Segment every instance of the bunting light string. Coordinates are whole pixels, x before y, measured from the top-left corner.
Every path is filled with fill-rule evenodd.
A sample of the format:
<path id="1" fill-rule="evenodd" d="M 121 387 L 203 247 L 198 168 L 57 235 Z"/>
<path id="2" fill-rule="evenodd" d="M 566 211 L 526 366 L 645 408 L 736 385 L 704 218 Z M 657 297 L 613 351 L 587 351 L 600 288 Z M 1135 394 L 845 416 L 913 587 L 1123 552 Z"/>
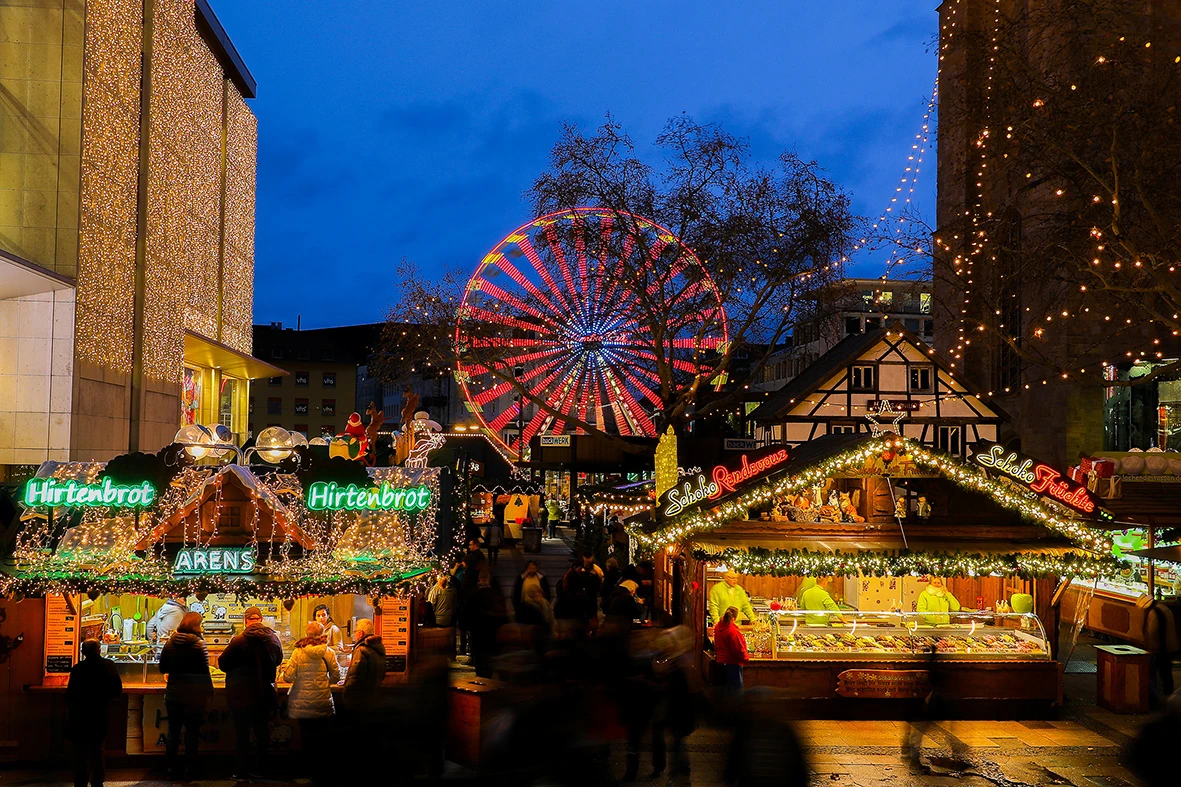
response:
<path id="1" fill-rule="evenodd" d="M 722 563 L 741 574 L 749 576 L 901 576 L 984 577 L 989 576 L 1034 579 L 1047 577 L 1093 579 L 1106 579 L 1114 576 L 1130 565 L 1111 556 L 1095 555 L 1083 552 L 1066 552 L 1061 554 L 1017 553 L 986 554 L 967 552 L 914 552 L 904 551 L 822 552 L 803 549 L 770 549 L 758 547 L 740 548 L 697 545 L 691 552 L 697 560 Z"/>
<path id="2" fill-rule="evenodd" d="M 1001 506 L 1066 537 L 1081 548 L 1101 552 L 1111 551 L 1111 537 L 1059 512 L 1056 508 L 1032 492 L 987 475 L 983 470 L 963 463 L 946 454 L 931 450 L 908 438 L 890 435 L 868 441 L 816 464 L 797 474 L 769 478 L 717 506 L 707 510 L 697 509 L 674 518 L 663 527 L 649 533 L 639 529 L 632 530 L 638 541 L 653 549 L 659 549 L 685 540 L 699 533 L 715 530 L 732 521 L 745 520 L 750 509 L 765 505 L 790 494 L 798 494 L 837 474 L 864 465 L 867 460 L 884 452 L 905 453 L 917 465 L 932 470 L 963 487 L 986 494 Z"/>

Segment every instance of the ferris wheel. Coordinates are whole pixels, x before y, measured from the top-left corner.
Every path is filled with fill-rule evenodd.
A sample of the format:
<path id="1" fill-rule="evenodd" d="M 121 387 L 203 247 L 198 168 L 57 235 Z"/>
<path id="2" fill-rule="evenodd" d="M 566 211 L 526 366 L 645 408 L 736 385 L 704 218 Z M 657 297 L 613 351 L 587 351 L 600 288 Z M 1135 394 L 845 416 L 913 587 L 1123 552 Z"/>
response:
<path id="1" fill-rule="evenodd" d="M 717 289 L 695 253 L 667 229 L 630 213 L 595 208 L 580 208 L 548 214 L 519 227 L 498 243 L 483 259 L 467 285 L 459 309 L 455 335 L 456 375 L 467 407 L 490 438 L 515 456 L 525 455 L 533 436 L 584 432 L 588 426 L 622 436 L 655 436 L 662 379 L 678 385 L 708 375 L 709 361 L 727 342 L 726 316 Z"/>

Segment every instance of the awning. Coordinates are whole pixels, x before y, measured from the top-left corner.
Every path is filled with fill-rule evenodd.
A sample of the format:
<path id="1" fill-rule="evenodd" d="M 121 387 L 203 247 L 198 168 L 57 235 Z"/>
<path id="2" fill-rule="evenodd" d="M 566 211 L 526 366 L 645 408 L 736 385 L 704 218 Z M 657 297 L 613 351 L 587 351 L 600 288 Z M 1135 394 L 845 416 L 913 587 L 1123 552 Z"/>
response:
<path id="1" fill-rule="evenodd" d="M 74 287 L 74 281 L 33 263 L 0 250 L 0 299 L 9 299 L 67 289 Z"/>
<path id="2" fill-rule="evenodd" d="M 186 330 L 184 362 L 197 366 L 220 369 L 224 374 L 245 379 L 258 379 L 288 375 L 289 372 L 216 341 Z"/>

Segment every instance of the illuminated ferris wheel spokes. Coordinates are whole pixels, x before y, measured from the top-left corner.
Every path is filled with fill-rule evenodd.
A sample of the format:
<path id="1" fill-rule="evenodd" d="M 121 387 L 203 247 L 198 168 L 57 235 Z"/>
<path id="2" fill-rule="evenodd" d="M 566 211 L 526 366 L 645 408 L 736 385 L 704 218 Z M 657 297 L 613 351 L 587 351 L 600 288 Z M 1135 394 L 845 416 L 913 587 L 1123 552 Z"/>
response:
<path id="1" fill-rule="evenodd" d="M 465 290 L 456 327 L 457 377 L 467 406 L 492 438 L 514 453 L 537 435 L 560 434 L 591 427 L 619 435 L 656 436 L 655 417 L 662 401 L 658 357 L 668 364 L 674 376 L 688 378 L 706 373 L 706 356 L 726 343 L 725 314 L 714 286 L 694 254 L 667 230 L 639 217 L 593 209 L 579 209 L 547 215 L 512 232 L 484 258 Z M 653 314 L 662 319 L 653 337 Z"/>

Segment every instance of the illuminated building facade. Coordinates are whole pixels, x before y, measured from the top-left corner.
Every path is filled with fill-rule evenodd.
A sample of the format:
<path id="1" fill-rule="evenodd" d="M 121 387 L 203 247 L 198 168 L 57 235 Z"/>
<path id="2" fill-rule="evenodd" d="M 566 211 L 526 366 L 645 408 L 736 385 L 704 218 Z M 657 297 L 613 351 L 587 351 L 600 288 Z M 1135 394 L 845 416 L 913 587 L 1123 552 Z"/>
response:
<path id="1" fill-rule="evenodd" d="M 5 35 L 0 42 L 0 72 L 7 96 L 0 103 L 3 146 L 0 150 L 0 467 L 54 459 L 103 460 L 130 450 L 154 451 L 171 441 L 180 423 L 223 424 L 245 440 L 249 379 L 282 373 L 251 356 L 257 122 L 246 101 L 255 96 L 255 82 L 205 0 L 52 0 L 4 8 Z"/>

